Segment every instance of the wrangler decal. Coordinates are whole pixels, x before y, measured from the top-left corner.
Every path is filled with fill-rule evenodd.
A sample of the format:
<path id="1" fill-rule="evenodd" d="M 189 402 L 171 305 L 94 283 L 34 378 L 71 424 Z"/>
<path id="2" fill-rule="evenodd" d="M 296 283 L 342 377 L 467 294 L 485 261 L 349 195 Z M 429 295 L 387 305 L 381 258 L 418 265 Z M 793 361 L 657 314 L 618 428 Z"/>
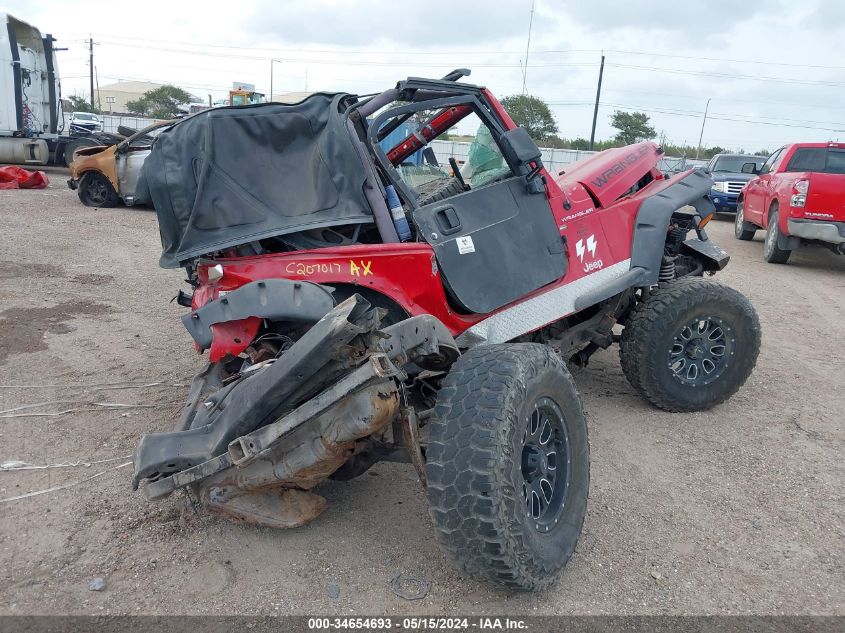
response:
<path id="1" fill-rule="evenodd" d="M 644 155 L 650 151 L 651 147 L 645 146 L 635 151 L 628 154 L 619 161 L 607 169 L 595 179 L 591 180 L 591 184 L 598 188 L 600 188 L 607 184 L 614 176 L 620 174 L 628 167 L 634 164 Z"/>

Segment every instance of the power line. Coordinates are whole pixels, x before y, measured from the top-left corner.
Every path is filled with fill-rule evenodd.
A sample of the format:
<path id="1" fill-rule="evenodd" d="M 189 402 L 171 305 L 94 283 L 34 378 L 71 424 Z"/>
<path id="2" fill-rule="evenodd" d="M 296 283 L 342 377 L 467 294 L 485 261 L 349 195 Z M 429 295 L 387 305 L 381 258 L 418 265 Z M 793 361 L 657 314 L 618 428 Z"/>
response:
<path id="1" fill-rule="evenodd" d="M 453 69 L 456 65 L 452 63 L 440 63 L 422 62 L 418 60 L 395 60 L 389 61 L 379 60 L 322 59 L 291 57 L 284 58 L 277 57 L 273 58 L 288 63 L 305 63 L 317 65 L 333 65 L 383 67 L 392 67 L 396 66 L 405 67 L 412 66 L 428 68 L 446 68 Z M 214 58 L 226 58 L 259 61 L 267 61 L 267 57 L 219 53 L 209 53 L 204 51 L 144 46 L 108 40 L 101 40 L 101 43 L 120 47 L 170 52 Z M 561 62 L 550 64 L 532 64 L 527 67 L 583 67 L 598 66 L 597 62 Z M 520 63 L 496 63 L 481 62 L 472 64 L 473 67 L 506 68 L 521 68 Z M 343 51 L 331 51 L 336 54 Z"/>
<path id="2" fill-rule="evenodd" d="M 664 57 L 705 61 L 710 61 L 749 64 L 759 64 L 769 66 L 775 65 L 779 66 L 801 68 L 809 68 L 835 70 L 844 70 L 845 66 L 834 66 L 811 64 L 800 64 L 784 62 L 776 62 L 769 60 L 757 60 L 726 58 L 721 58 L 674 54 L 659 53 L 639 51 L 619 50 L 609 49 L 609 52 L 645 56 Z"/>
<path id="3" fill-rule="evenodd" d="M 714 62 L 721 62 L 802 68 L 810 68 L 828 70 L 844 70 L 845 66 L 814 64 L 803 64 L 792 62 L 781 62 L 770 60 L 713 57 L 707 56 L 618 49 L 604 49 L 604 51 L 627 55 L 658 57 Z M 376 54 L 374 50 L 337 48 L 329 49 L 263 47 L 193 42 L 187 44 L 181 41 L 167 40 L 121 35 L 121 41 L 135 41 L 179 45 L 188 45 L 207 48 L 280 52 L 300 52 L 339 53 L 344 55 L 353 54 Z M 483 50 L 459 49 L 457 50 L 413 51 L 413 56 L 426 55 L 439 56 L 460 54 L 473 55 L 496 55 L 509 54 L 518 55 L 522 51 L 514 50 Z M 531 54 L 601 53 L 602 49 L 532 49 Z M 99 34 L 99 38 L 108 38 L 110 34 Z M 75 39 L 66 41 L 81 41 Z"/>
<path id="4" fill-rule="evenodd" d="M 845 82 L 807 80 L 792 78 L 785 78 L 751 75 L 745 75 L 705 71 L 699 71 L 659 67 L 618 64 L 607 64 L 614 67 L 652 72 L 658 72 L 696 76 L 706 76 L 724 78 L 729 78 L 782 83 L 790 83 L 808 85 L 813 85 L 835 87 L 845 87 Z"/>
<path id="5" fill-rule="evenodd" d="M 781 101 L 769 99 L 745 99 L 731 96 L 726 98 L 713 97 L 713 101 L 720 101 L 746 103 L 754 103 L 772 105 L 781 105 L 800 108 L 845 109 L 845 105 L 832 105 L 816 103 L 801 103 Z M 700 100 L 707 97 L 700 94 L 695 94 L 661 93 L 644 90 L 623 89 L 615 88 L 607 88 L 605 92 L 613 92 L 637 94 L 646 94 L 652 96 L 659 96 L 682 99 L 695 100 Z"/>
<path id="6" fill-rule="evenodd" d="M 714 120 L 775 126 L 836 132 L 845 128 L 845 123 L 827 122 L 814 122 L 822 124 L 826 123 L 839 127 L 833 128 L 821 127 L 806 125 L 798 125 L 780 122 L 776 120 L 768 121 L 762 121 L 750 119 L 739 119 L 734 117 L 745 115 L 736 115 L 717 113 L 709 113 L 707 118 Z M 604 108 L 613 108 L 660 114 L 693 118 L 700 118 L 704 111 L 678 110 L 658 107 L 613 103 L 603 103 L 598 106 Z M 587 102 L 547 102 L 551 106 L 567 106 L 582 107 L 594 104 Z M 787 121 L 796 121 L 792 119 L 783 119 Z"/>
<path id="7" fill-rule="evenodd" d="M 829 87 L 845 87 L 845 82 L 737 74 L 731 73 L 623 64 L 608 62 L 608 66 L 632 70 L 686 75 L 736 79 Z M 295 58 L 277 58 L 288 63 L 305 63 L 317 65 L 369 66 L 376 67 L 413 66 L 427 68 L 452 68 L 455 64 L 397 60 L 362 60 Z M 103 39 L 104 43 L 114 46 L 171 52 L 217 58 L 249 59 L 258 61 L 266 58 L 261 57 L 219 53 L 212 54 L 203 51 L 171 48 L 146 46 Z M 553 62 L 545 63 L 526 64 L 525 67 L 543 68 L 558 67 L 594 67 L 599 65 L 594 62 Z M 499 63 L 479 62 L 472 65 L 476 67 L 501 68 L 522 68 L 519 63 Z"/>

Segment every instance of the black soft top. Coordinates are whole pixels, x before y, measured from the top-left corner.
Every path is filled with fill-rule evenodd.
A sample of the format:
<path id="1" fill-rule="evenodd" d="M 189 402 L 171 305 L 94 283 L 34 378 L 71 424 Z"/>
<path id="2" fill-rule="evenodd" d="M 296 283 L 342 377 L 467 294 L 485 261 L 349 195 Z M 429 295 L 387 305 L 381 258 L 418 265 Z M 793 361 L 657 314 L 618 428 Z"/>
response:
<path id="1" fill-rule="evenodd" d="M 373 221 L 372 211 L 362 190 L 367 174 L 343 120 L 342 108 L 349 95 L 342 93 L 316 93 L 295 104 L 264 104 L 207 110 L 186 119 L 158 135 L 143 167 L 138 196 L 152 201 L 158 214 L 163 249 L 160 266 L 179 267 L 204 254 L 266 238 L 320 227 Z"/>

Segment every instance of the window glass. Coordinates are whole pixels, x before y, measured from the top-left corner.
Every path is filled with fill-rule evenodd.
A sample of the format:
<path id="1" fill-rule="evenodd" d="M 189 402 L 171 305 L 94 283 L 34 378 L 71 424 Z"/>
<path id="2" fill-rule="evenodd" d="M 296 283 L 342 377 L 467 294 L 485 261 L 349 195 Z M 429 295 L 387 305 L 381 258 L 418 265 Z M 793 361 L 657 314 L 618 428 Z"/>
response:
<path id="1" fill-rule="evenodd" d="M 760 169 L 764 161 L 764 157 L 748 156 L 721 156 L 714 159 L 710 171 L 712 172 L 741 173 L 742 166 L 747 163 L 751 162 L 755 163 L 756 169 Z"/>
<path id="2" fill-rule="evenodd" d="M 481 122 L 470 145 L 466 163 L 461 169 L 461 173 L 465 180 L 473 187 L 478 187 L 511 175 L 511 171 L 505 160 L 488 127 Z"/>
<path id="3" fill-rule="evenodd" d="M 471 113 L 429 143 L 427 147 L 431 149 L 427 158 L 421 150 L 410 156 L 397 168 L 404 182 L 424 198 L 430 192 L 446 186 L 455 176 L 449 159 L 454 159 L 464 183 L 473 189 L 510 177 L 512 172 L 490 130 L 478 115 Z M 441 110 L 424 110 L 416 113 L 402 125 L 400 138 L 396 138 L 396 130 L 381 144 L 386 153 L 403 139 L 424 128 Z M 436 160 L 436 165 L 430 161 L 432 157 Z"/>
<path id="4" fill-rule="evenodd" d="M 815 148 L 798 148 L 788 164 L 787 171 L 792 172 L 811 172 L 841 174 L 845 174 L 845 150 L 834 148 L 815 147 Z"/>
<path id="5" fill-rule="evenodd" d="M 832 148 L 828 149 L 826 167 L 825 169 L 826 173 L 839 174 L 845 174 L 845 150 Z"/>
<path id="6" fill-rule="evenodd" d="M 775 152 L 771 155 L 769 157 L 764 164 L 761 173 L 766 173 L 770 172 L 774 163 L 779 157 L 784 148 L 780 148 Z"/>
<path id="7" fill-rule="evenodd" d="M 825 170 L 827 148 L 798 148 L 790 160 L 788 165 L 786 171 L 791 172 L 813 171 L 818 173 Z"/>

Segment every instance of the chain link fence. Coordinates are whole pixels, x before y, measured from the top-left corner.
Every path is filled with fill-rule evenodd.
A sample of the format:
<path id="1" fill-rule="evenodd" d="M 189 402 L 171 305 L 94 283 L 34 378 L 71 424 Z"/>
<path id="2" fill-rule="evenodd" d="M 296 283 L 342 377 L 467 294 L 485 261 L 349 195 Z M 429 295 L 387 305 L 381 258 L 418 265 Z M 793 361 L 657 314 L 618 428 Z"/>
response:
<path id="1" fill-rule="evenodd" d="M 543 162 L 550 174 L 556 175 L 568 165 L 599 152 L 594 151 L 567 149 L 541 148 Z M 434 140 L 430 144 L 439 163 L 443 165 L 448 164 L 449 157 L 453 157 L 460 163 L 465 162 L 468 156 L 471 143 L 464 141 Z M 691 159 L 686 157 L 672 157 L 664 156 L 659 162 L 658 167 L 661 171 L 669 173 L 677 173 L 693 167 L 705 166 L 708 161 Z"/>

